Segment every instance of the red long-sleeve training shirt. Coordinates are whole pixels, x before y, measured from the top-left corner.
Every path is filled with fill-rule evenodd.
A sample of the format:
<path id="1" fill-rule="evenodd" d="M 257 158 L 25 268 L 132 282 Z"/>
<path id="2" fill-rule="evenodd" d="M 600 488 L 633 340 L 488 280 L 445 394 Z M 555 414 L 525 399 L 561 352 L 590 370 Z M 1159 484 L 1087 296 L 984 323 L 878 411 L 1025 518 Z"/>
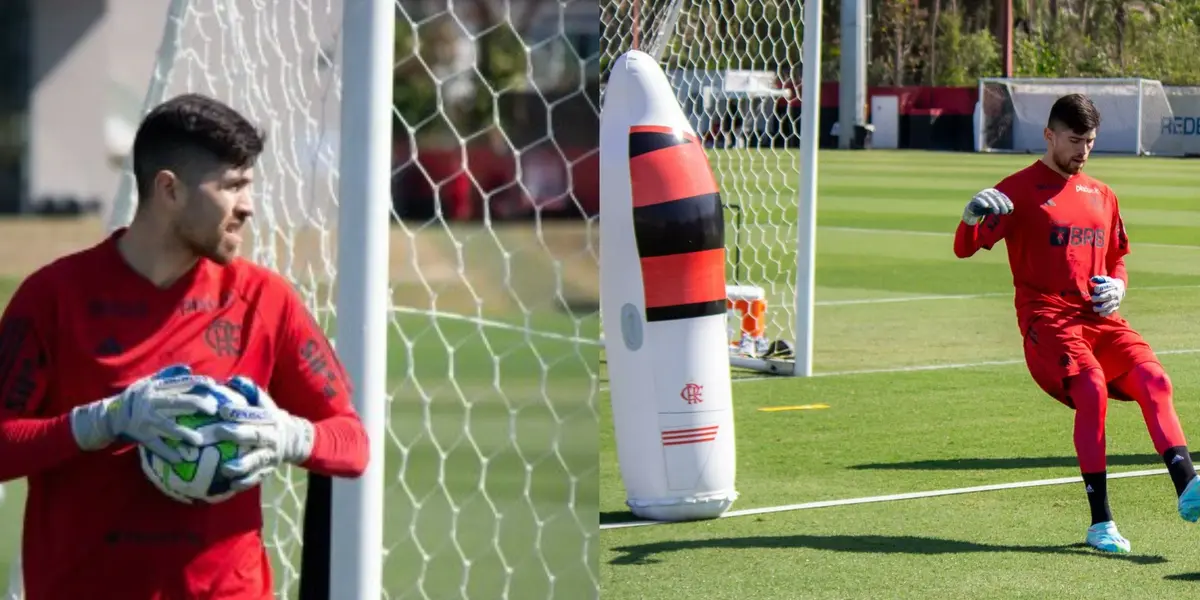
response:
<path id="1" fill-rule="evenodd" d="M 1123 257 L 1131 251 L 1116 196 L 1107 185 L 1083 173 L 1064 178 L 1039 160 L 1001 181 L 995 188 L 1010 198 L 1014 206 L 1012 213 L 1004 216 L 991 215 L 972 226 L 959 222 L 953 248 L 957 257 L 966 258 L 1005 239 L 1014 287 L 1019 326 L 1023 332 L 1031 317 L 1041 314 L 1070 314 L 1079 318 L 1100 320 L 1091 303 L 1091 276 L 1106 275 L 1129 283 Z"/>
<path id="2" fill-rule="evenodd" d="M 241 374 L 264 386 L 282 409 L 315 423 L 315 442 L 311 457 L 302 467 L 325 475 L 355 477 L 364 471 L 369 454 L 366 433 L 352 405 L 350 384 L 325 336 L 287 282 L 269 270 L 239 259 L 225 266 L 204 260 L 170 287 L 161 290 L 132 270 L 117 252 L 118 232 L 98 245 L 45 266 L 22 283 L 0 319 L 0 481 L 29 478 L 22 548 L 27 600 L 168 600 L 217 597 L 233 600 L 258 600 L 272 597 L 270 567 L 261 538 L 260 489 L 253 488 L 217 505 L 186 505 L 167 498 L 143 477 L 133 446 L 119 443 L 101 451 L 83 453 L 74 442 L 68 415 L 73 407 L 116 394 L 138 379 L 172 364 L 189 364 L 195 372 L 221 380 Z"/>

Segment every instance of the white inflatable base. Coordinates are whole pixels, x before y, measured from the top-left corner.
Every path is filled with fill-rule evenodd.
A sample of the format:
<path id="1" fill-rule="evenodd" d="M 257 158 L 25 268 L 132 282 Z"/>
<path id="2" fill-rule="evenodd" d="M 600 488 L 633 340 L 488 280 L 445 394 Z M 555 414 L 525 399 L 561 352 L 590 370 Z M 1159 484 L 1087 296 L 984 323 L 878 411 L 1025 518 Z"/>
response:
<path id="1" fill-rule="evenodd" d="M 717 518 L 727 512 L 738 496 L 737 491 L 732 491 L 708 495 L 683 498 L 648 500 L 628 499 L 627 504 L 636 517 L 647 520 L 674 522 Z"/>

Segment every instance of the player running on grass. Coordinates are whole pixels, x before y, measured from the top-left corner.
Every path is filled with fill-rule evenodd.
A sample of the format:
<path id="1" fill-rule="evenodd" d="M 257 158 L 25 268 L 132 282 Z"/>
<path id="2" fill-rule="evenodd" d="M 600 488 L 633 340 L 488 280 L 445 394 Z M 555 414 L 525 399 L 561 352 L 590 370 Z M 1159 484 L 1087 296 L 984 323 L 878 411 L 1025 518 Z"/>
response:
<path id="1" fill-rule="evenodd" d="M 208 598 L 259 600 L 273 598 L 270 567 L 260 533 L 263 523 L 259 483 L 281 464 L 294 464 L 324 475 L 357 477 L 367 462 L 366 433 L 351 404 L 349 383 L 326 339 L 288 283 L 274 273 L 236 257 L 244 225 L 252 213 L 250 190 L 254 165 L 264 146 L 263 136 L 234 109 L 199 95 L 183 95 L 158 106 L 141 123 L 132 150 L 139 202 L 132 224 L 93 247 L 44 266 L 21 284 L 0 319 L 0 481 L 28 477 L 22 553 L 27 600 L 154 600 Z M 262 401 L 267 418 L 227 428 L 225 438 L 255 447 L 230 474 L 239 494 L 220 504 L 175 502 L 144 477 L 131 441 L 140 442 L 173 463 L 180 455 L 162 442 L 162 436 L 199 444 L 198 434 L 163 417 L 171 410 L 216 412 L 212 396 L 186 394 L 195 383 L 212 386 L 236 374 L 250 377 L 229 386 Z M 175 363 L 192 367 L 168 379 L 152 374 Z"/>
<path id="2" fill-rule="evenodd" d="M 1200 486 L 1173 403 L 1171 383 L 1151 348 L 1117 312 L 1126 291 L 1128 278 L 1123 260 L 1130 248 L 1115 194 L 1108 186 L 1082 172 L 1096 138 L 1100 115 L 1089 97 L 1076 93 L 1059 98 L 1051 109 L 1044 135 L 1048 149 L 1038 161 L 974 196 L 966 206 L 955 236 L 955 255 L 964 259 L 1005 239 L 1013 279 L 1018 326 L 1023 335 L 1025 361 L 1035 382 L 1048 394 L 1074 410 L 1074 444 L 1091 511 L 1091 523 L 1085 541 L 1104 552 L 1130 552 L 1130 542 L 1121 536 L 1112 518 L 1106 487 L 1105 416 L 1109 397 L 1138 403 L 1154 446 L 1166 464 L 1178 497 L 1178 512 L 1184 520 L 1195 522 L 1200 516 Z"/>

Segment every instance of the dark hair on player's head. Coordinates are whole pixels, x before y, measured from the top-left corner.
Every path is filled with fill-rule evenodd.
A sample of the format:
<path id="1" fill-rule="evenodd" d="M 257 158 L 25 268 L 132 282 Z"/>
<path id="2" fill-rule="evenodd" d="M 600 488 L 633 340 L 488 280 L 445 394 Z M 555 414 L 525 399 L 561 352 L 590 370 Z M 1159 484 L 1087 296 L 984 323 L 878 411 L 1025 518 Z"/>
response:
<path id="1" fill-rule="evenodd" d="M 1063 96 L 1056 101 L 1051 109 L 1047 125 L 1050 129 L 1059 130 L 1066 128 L 1077 134 L 1081 135 L 1098 127 L 1100 123 L 1100 117 L 1099 112 L 1089 97 L 1083 94 L 1076 93 Z"/>
<path id="2" fill-rule="evenodd" d="M 157 172 L 169 169 L 190 185 L 198 184 L 201 177 L 217 168 L 247 168 L 253 166 L 264 149 L 266 136 L 237 111 L 222 102 L 200 94 L 191 93 L 177 96 L 157 106 L 146 115 L 138 129 L 132 148 L 133 167 L 141 206 L 149 199 Z"/>

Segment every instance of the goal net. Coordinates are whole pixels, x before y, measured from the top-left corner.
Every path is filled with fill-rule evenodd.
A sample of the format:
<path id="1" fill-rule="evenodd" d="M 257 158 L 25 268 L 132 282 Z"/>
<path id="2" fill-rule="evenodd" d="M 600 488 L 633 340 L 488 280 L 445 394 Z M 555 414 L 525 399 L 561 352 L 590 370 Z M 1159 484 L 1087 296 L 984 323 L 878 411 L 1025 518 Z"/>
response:
<path id="1" fill-rule="evenodd" d="M 718 183 L 725 210 L 730 351 L 733 366 L 792 373 L 790 343 L 809 332 L 797 332 L 797 242 L 805 225 L 798 209 L 801 193 L 801 85 L 804 3 L 787 0 L 738 1 L 696 0 L 649 2 L 642 0 L 607 0 L 602 3 L 602 67 L 605 77 L 610 64 L 635 45 L 658 58 L 688 119 L 708 151 L 709 162 Z"/>
<path id="2" fill-rule="evenodd" d="M 390 231 L 387 397 L 366 401 L 387 403 L 386 441 L 385 476 L 382 564 L 384 598 L 596 598 L 599 594 L 597 534 L 598 275 L 595 246 L 596 156 L 598 68 L 597 7 L 594 2 L 438 1 L 403 0 L 396 3 L 393 146 L 393 221 Z M 257 168 L 252 234 L 242 254 L 287 276 L 336 342 L 338 266 L 337 239 L 357 232 L 338 229 L 339 206 L 362 198 L 340 198 L 339 151 L 357 141 L 340 135 L 342 39 L 357 33 L 342 30 L 342 0 L 172 0 L 143 110 L 183 92 L 199 92 L 224 100 L 266 130 L 270 140 Z M 263 486 L 264 537 L 271 554 L 279 598 L 296 598 L 300 584 L 308 478 L 291 468 Z M 124 225 L 137 202 L 127 172 L 109 224 Z M 303 577 L 324 565 L 304 564 Z"/>
<path id="3" fill-rule="evenodd" d="M 982 100 L 976 135 L 978 151 L 1045 152 L 1043 133 L 1051 107 L 1060 96 L 1075 93 L 1086 94 L 1095 104 L 1101 115 L 1101 124 L 1093 152 L 1132 154 L 1172 153 L 1158 143 L 1165 123 L 1170 124 L 1173 114 L 1171 104 L 1161 82 L 1146 79 L 1028 79 L 980 78 L 979 83 L 979 96 Z"/>

